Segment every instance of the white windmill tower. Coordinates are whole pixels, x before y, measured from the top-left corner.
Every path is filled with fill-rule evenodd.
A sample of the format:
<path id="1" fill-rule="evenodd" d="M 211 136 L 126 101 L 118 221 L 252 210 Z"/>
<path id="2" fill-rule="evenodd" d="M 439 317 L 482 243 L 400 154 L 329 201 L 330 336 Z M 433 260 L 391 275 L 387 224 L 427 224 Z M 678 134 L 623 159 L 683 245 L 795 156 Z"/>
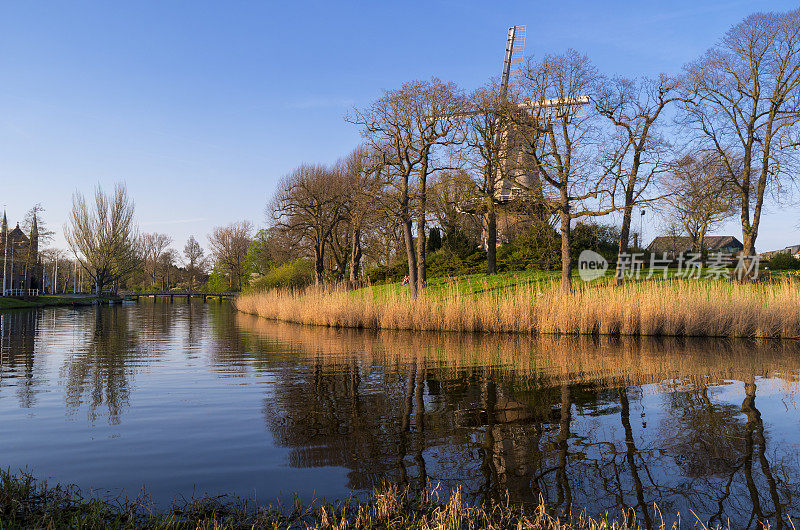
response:
<path id="1" fill-rule="evenodd" d="M 539 183 L 539 178 L 528 162 L 530 156 L 526 149 L 513 124 L 508 124 L 502 134 L 507 143 L 505 165 L 502 169 L 503 175 L 498 177 L 500 183 L 495 192 L 495 198 L 501 203 L 508 202 L 536 188 Z M 526 35 L 526 26 L 518 25 L 509 28 L 502 72 L 500 90 L 501 103 L 506 105 L 509 87 L 519 87 L 523 72 L 524 51 Z M 557 98 L 538 101 L 522 100 L 515 104 L 517 110 L 526 113 L 545 108 L 551 108 L 557 111 L 565 107 L 574 108 L 589 104 L 590 100 L 588 96 L 581 97 Z"/>
<path id="2" fill-rule="evenodd" d="M 495 199 L 502 203 L 509 201 L 525 192 L 535 185 L 536 177 L 523 169 L 526 167 L 524 163 L 525 151 L 522 144 L 512 128 L 508 125 L 505 130 L 501 133 L 505 141 L 508 154 L 505 160 L 504 168 L 497 168 L 502 175 L 498 175 L 499 185 L 495 190 Z M 527 26 L 523 25 L 509 27 L 500 85 L 500 103 L 504 106 L 507 102 L 509 85 L 518 86 L 522 73 Z"/>

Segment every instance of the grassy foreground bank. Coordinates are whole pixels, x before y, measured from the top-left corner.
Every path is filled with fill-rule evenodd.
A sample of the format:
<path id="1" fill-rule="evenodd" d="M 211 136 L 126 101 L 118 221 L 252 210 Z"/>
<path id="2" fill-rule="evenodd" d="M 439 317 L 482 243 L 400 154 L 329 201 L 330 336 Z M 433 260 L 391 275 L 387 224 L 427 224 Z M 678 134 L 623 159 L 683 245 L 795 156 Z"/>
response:
<path id="1" fill-rule="evenodd" d="M 555 283 L 529 283 L 506 289 L 482 289 L 462 291 L 458 284 L 413 298 L 408 293 L 372 287 L 351 291 L 340 289 L 274 290 L 240 296 L 235 303 L 238 311 L 280 321 L 326 326 L 376 329 L 573 334 L 785 338 L 800 338 L 800 282 L 787 280 L 764 284 L 742 284 L 725 281 L 699 280 L 654 280 L 628 283 L 621 286 L 607 284 L 579 284 L 571 294 L 562 293 Z"/>
<path id="2" fill-rule="evenodd" d="M 364 529 L 470 529 L 475 528 L 557 530 L 626 530 L 643 528 L 632 512 L 594 520 L 583 513 L 557 517 L 549 513 L 543 505 L 535 509 L 527 509 L 506 503 L 472 507 L 464 502 L 458 490 L 449 492 L 446 501 L 441 501 L 436 491 L 412 495 L 393 486 L 377 490 L 365 500 L 333 504 L 317 504 L 309 506 L 272 507 L 238 499 L 227 501 L 218 497 L 191 500 L 162 511 L 155 510 L 147 499 L 123 500 L 100 500 L 96 498 L 85 498 L 75 486 L 50 485 L 37 481 L 28 474 L 0 471 L 0 529 L 31 528 L 78 528 L 83 529 L 128 528 L 181 529 L 297 528 Z M 666 526 L 662 521 L 658 529 L 680 529 L 680 524 Z M 687 527 L 709 528 L 695 519 Z"/>

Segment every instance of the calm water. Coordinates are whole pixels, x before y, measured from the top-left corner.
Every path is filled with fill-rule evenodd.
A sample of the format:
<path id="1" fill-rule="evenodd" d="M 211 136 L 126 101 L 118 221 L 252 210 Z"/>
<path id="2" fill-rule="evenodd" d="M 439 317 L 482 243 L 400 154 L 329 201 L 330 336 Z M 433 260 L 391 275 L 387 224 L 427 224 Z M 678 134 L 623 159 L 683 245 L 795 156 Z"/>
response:
<path id="1" fill-rule="evenodd" d="M 800 413 L 797 408 L 800 346 L 793 343 L 504 337 L 338 331 L 279 324 L 237 314 L 224 304 L 142 303 L 98 308 L 62 308 L 1 314 L 0 466 L 27 469 L 39 477 L 77 484 L 87 491 L 134 496 L 144 490 L 161 504 L 192 495 L 229 493 L 271 501 L 298 493 L 304 500 L 345 498 L 388 479 L 417 488 L 428 482 L 461 487 L 468 499 L 504 498 L 506 490 L 514 502 L 537 503 L 540 495 L 553 507 L 585 506 L 594 514 L 633 506 L 648 523 L 654 501 L 666 515 L 678 512 L 691 521 L 690 507 L 704 519 L 753 527 L 759 519 L 775 522 L 800 517 Z"/>

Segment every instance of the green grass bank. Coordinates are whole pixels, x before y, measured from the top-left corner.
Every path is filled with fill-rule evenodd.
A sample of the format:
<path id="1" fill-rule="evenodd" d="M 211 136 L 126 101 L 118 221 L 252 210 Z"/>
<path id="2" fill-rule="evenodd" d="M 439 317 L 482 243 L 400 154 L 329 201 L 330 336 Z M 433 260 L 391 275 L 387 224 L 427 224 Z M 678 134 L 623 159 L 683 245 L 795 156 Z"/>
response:
<path id="1" fill-rule="evenodd" d="M 238 529 L 271 528 L 378 529 L 471 529 L 475 528 L 557 530 L 622 530 L 643 528 L 631 511 L 596 519 L 579 510 L 567 515 L 555 515 L 542 506 L 530 509 L 506 503 L 499 503 L 473 506 L 466 503 L 457 489 L 440 496 L 436 490 L 415 493 L 389 486 L 378 489 L 364 499 L 335 503 L 316 503 L 305 506 L 297 502 L 292 506 L 273 506 L 236 498 L 215 497 L 194 499 L 158 511 L 145 497 L 130 500 L 122 498 L 106 499 L 83 495 L 77 487 L 41 482 L 23 472 L 0 471 L 0 529 L 44 528 L 107 529 Z M 697 523 L 687 521 L 687 527 L 698 527 Z M 662 523 L 661 529 L 681 527 L 666 526 Z M 700 523 L 699 528 L 708 528 Z"/>
<path id="2" fill-rule="evenodd" d="M 7 310 L 36 308 L 54 306 L 77 306 L 92 305 L 96 303 L 102 303 L 119 302 L 121 298 L 111 297 L 81 296 L 46 296 L 23 298 L 0 297 L 0 311 Z"/>

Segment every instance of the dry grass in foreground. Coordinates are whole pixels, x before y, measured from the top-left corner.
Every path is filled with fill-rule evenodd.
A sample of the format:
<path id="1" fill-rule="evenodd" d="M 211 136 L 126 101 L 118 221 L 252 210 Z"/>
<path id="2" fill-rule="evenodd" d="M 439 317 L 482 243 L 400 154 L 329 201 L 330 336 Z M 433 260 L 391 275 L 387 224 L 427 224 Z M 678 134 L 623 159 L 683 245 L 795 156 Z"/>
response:
<path id="1" fill-rule="evenodd" d="M 455 287 L 435 296 L 422 295 L 415 300 L 405 293 L 390 293 L 376 296 L 370 287 L 350 293 L 343 288 L 309 289 L 303 291 L 277 290 L 243 295 L 235 301 L 238 311 L 276 320 L 313 325 L 375 329 L 563 334 L 639 335 L 782 338 L 800 338 L 800 283 L 789 281 L 773 284 L 743 284 L 715 281 L 670 280 L 629 283 L 622 286 L 602 285 L 581 285 L 572 294 L 564 294 L 554 285 L 540 289 L 535 284 L 501 292 L 462 293 Z"/>
<path id="2" fill-rule="evenodd" d="M 584 513 L 555 517 L 542 505 L 532 510 L 506 503 L 483 506 L 470 506 L 464 502 L 458 490 L 447 492 L 447 500 L 441 501 L 435 490 L 415 494 L 390 486 L 377 490 L 363 501 L 278 508 L 238 499 L 227 501 L 219 497 L 192 500 L 162 512 L 156 511 L 146 499 L 108 501 L 84 498 L 75 486 L 50 486 L 24 473 L 13 474 L 8 471 L 0 471 L 0 528 L 81 528 L 234 529 L 242 528 L 415 529 L 419 530 L 489 528 L 501 529 L 568 530 L 630 530 L 644 528 L 633 511 L 595 520 Z M 659 517 L 653 528 L 661 530 L 680 529 L 680 523 L 666 524 Z M 688 517 L 686 527 L 711 529 L 695 517 Z M 770 528 L 760 523 L 759 528 Z"/>

